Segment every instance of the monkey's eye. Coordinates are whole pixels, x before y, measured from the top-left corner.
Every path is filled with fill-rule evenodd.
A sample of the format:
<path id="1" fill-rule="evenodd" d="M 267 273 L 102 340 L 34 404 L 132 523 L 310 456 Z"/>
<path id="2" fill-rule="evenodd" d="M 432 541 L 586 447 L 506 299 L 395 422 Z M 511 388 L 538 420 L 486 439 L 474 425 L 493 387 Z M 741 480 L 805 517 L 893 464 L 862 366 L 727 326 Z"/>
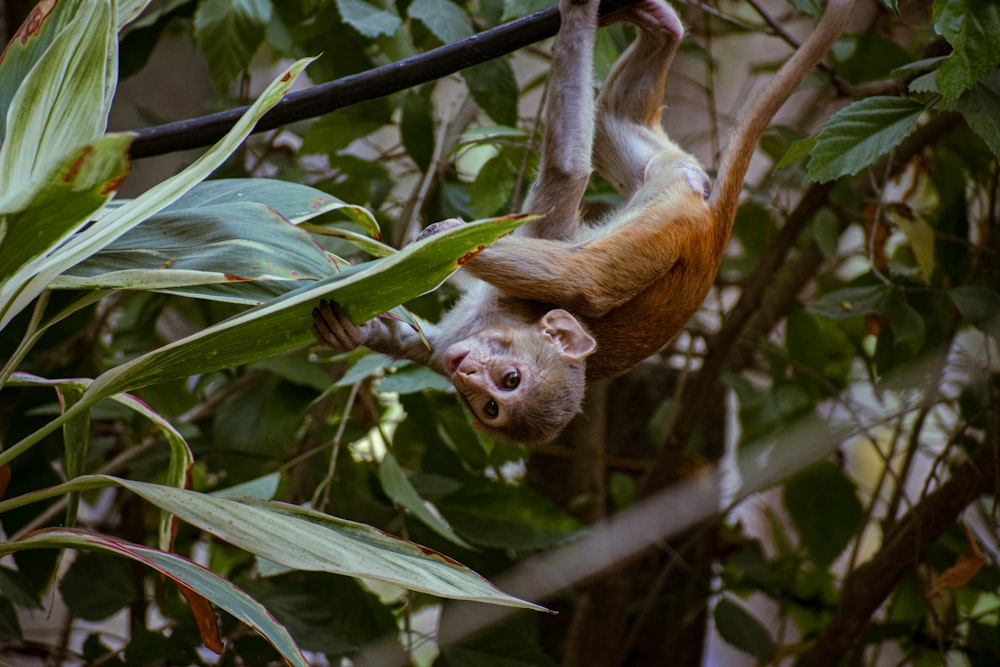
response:
<path id="1" fill-rule="evenodd" d="M 502 387 L 505 389 L 512 390 L 519 386 L 521 377 L 518 371 L 514 370 L 505 374 L 502 379 Z"/>
<path id="2" fill-rule="evenodd" d="M 483 411 L 486 417 L 490 419 L 495 419 L 499 414 L 499 406 L 494 400 L 490 400 L 485 403 L 483 407 Z"/>

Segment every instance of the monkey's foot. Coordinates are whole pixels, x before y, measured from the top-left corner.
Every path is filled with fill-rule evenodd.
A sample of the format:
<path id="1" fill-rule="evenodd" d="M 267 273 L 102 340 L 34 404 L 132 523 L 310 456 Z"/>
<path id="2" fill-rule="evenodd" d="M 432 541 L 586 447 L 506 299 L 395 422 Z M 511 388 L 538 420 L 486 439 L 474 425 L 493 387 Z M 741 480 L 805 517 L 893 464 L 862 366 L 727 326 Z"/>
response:
<path id="1" fill-rule="evenodd" d="M 660 32 L 668 32 L 677 40 L 681 39 L 685 32 L 682 24 L 674 9 L 663 0 L 642 0 L 602 18 L 600 24 L 604 26 L 623 21 L 630 23 L 645 31 Z"/>
<path id="2" fill-rule="evenodd" d="M 698 163 L 668 155 L 664 155 L 657 159 L 650 160 L 646 165 L 643 175 L 643 185 L 650 183 L 656 183 L 659 188 L 669 187 L 681 179 L 697 194 L 705 200 L 709 198 L 712 188 L 712 183 L 706 172 Z"/>
<path id="3" fill-rule="evenodd" d="M 700 194 L 707 202 L 712 190 L 712 184 L 710 179 L 707 174 L 700 165 L 692 163 L 682 163 L 679 166 L 683 173 L 686 181 L 695 193 Z"/>

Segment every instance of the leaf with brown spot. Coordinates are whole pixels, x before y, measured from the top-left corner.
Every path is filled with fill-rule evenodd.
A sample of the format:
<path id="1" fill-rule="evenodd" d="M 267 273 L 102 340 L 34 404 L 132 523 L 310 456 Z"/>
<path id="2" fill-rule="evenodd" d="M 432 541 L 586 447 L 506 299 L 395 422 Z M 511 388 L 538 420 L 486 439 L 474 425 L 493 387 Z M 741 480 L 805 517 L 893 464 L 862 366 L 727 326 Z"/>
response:
<path id="1" fill-rule="evenodd" d="M 13 37 L 12 41 L 18 41 L 23 45 L 27 44 L 31 37 L 37 37 L 46 18 L 53 10 L 57 4 L 57 0 L 41 0 L 32 10 L 26 18 Z"/>
<path id="2" fill-rule="evenodd" d="M 963 523 L 963 528 L 970 546 L 971 553 L 958 556 L 954 565 L 941 573 L 935 582 L 929 596 L 934 597 L 948 590 L 953 590 L 967 584 L 979 571 L 985 562 L 985 558 L 981 551 L 975 538 L 972 534 L 967 525 Z"/>
<path id="3" fill-rule="evenodd" d="M 204 597 L 185 585 L 178 583 L 178 589 L 185 599 L 194 616 L 203 642 L 207 648 L 217 654 L 221 654 L 224 648 L 218 624 L 218 619 L 210 602 Z"/>

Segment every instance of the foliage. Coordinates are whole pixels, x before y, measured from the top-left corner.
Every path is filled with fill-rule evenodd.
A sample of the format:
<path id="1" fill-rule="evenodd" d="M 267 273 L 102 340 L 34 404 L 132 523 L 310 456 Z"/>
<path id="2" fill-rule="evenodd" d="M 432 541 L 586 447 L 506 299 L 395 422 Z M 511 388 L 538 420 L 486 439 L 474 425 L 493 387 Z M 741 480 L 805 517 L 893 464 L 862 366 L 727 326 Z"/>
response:
<path id="1" fill-rule="evenodd" d="M 995 462 L 1000 435 L 998 221 L 1000 57 L 995 3 L 936 0 L 932 8 L 892 2 L 840 41 L 784 120 L 760 144 L 775 167 L 754 172 L 714 294 L 686 333 L 630 375 L 591 391 L 583 422 L 558 443 L 531 451 L 483 439 L 433 372 L 362 351 L 336 359 L 310 346 L 309 311 L 320 298 L 337 298 L 358 322 L 385 312 L 414 322 L 437 318 L 455 295 L 450 283 L 435 291 L 466 253 L 521 224 L 520 217 L 499 218 L 412 243 L 423 224 L 450 217 L 481 218 L 515 211 L 537 159 L 536 95 L 544 82 L 544 53 L 534 50 L 465 70 L 457 76 L 240 142 L 304 67 L 314 84 L 393 62 L 543 7 L 536 2 L 175 0 L 147 8 L 145 0 L 60 0 L 0 61 L 0 337 L 0 510 L 7 556 L 0 568 L 0 641 L 41 650 L 26 620 L 56 595 L 74 617 L 100 621 L 124 610 L 133 623 L 126 638 L 98 630 L 70 646 L 81 662 L 209 664 L 201 645 L 225 652 L 219 664 L 305 663 L 381 650 L 374 640 L 399 634 L 406 655 L 371 664 L 702 664 L 702 636 L 717 662 L 814 665 L 898 663 L 990 665 L 1000 659 Z M 129 201 L 113 196 L 128 172 L 129 135 L 104 131 L 118 76 L 141 74 L 159 38 L 182 30 L 194 37 L 225 106 L 241 104 L 259 64 L 296 61 L 260 95 L 239 126 L 185 170 Z M 684 7 L 690 30 L 669 87 L 690 76 L 707 82 L 695 129 L 676 136 L 684 147 L 729 129 L 712 108 L 714 75 L 769 75 L 727 54 L 776 22 L 743 4 L 720 3 L 718 15 Z M 562 614 L 521 613 L 476 636 L 477 608 L 437 616 L 441 596 L 511 605 L 547 604 Z M 603 76 L 630 36 L 617 24 L 600 32 L 595 70 Z M 595 177 L 584 206 L 595 217 L 618 201 L 610 187 Z M 645 509 L 672 483 L 667 508 L 642 524 Z M 819 3 L 795 1 L 804 28 L 818 15 Z M 572 595 L 543 598 L 542 582 L 573 587 Z M 601 540 L 609 516 L 627 537 Z M 504 594 L 470 568 L 526 599 Z"/>

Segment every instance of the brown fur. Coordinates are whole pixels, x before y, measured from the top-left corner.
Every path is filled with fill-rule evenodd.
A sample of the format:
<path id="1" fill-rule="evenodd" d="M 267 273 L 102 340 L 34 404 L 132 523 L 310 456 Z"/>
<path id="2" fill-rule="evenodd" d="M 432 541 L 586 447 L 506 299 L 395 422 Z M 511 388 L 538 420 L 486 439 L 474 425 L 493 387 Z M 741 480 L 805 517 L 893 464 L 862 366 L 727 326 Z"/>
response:
<path id="1" fill-rule="evenodd" d="M 618 376 L 668 343 L 695 313 L 710 290 L 730 234 L 744 178 L 756 143 L 775 113 L 834 42 L 849 17 L 853 0 L 831 0 L 816 30 L 742 113 L 721 160 L 718 180 L 710 196 L 708 179 L 698 162 L 669 139 L 661 126 L 661 106 L 667 71 L 684 29 L 665 0 L 641 0 L 609 18 L 635 23 L 641 34 L 615 65 L 595 106 L 590 75 L 599 0 L 561 0 L 562 26 L 555 45 L 541 165 L 524 210 L 547 214 L 474 256 L 465 267 L 482 280 L 437 325 L 424 330 L 432 350 L 400 322 L 374 320 L 355 326 L 335 304 L 323 304 L 313 313 L 317 338 L 334 349 L 345 350 L 363 344 L 376 350 L 422 363 L 451 378 L 478 427 L 504 439 L 544 441 L 554 438 L 578 408 L 583 394 L 583 367 L 588 380 Z M 591 155 L 596 168 L 623 196 L 624 206 L 602 225 L 580 227 L 579 205 L 591 171 Z M 502 374 L 514 367 L 524 379 L 515 389 L 503 387 Z M 444 220 L 426 231 L 432 233 L 458 223 Z M 496 347 L 498 330 L 509 343 Z"/>

